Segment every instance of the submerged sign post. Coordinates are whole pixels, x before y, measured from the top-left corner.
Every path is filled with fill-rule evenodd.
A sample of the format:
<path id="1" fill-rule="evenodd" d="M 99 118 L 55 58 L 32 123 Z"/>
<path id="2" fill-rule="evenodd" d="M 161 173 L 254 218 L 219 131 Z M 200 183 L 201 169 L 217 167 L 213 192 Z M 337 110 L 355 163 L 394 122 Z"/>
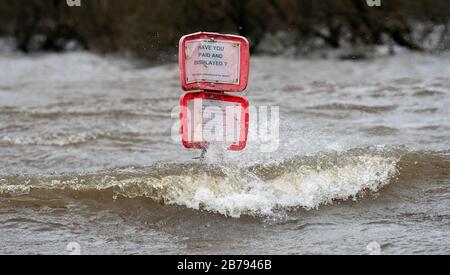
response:
<path id="1" fill-rule="evenodd" d="M 245 98 L 218 93 L 196 92 L 184 94 L 181 99 L 181 117 L 182 137 L 183 143 L 186 148 L 197 148 L 202 149 L 207 147 L 211 143 L 220 143 L 225 145 L 231 150 L 243 150 L 246 144 L 248 128 L 248 102 Z"/>
<path id="2" fill-rule="evenodd" d="M 184 36 L 180 39 L 179 52 L 180 78 L 182 89 L 188 92 L 183 94 L 180 101 L 181 109 L 180 116 L 183 145 L 187 148 L 205 149 L 212 143 L 218 143 L 226 145 L 229 150 L 239 151 L 245 148 L 247 140 L 249 116 L 247 98 L 229 95 L 224 92 L 243 92 L 247 87 L 249 75 L 249 42 L 241 36 L 202 32 Z"/>

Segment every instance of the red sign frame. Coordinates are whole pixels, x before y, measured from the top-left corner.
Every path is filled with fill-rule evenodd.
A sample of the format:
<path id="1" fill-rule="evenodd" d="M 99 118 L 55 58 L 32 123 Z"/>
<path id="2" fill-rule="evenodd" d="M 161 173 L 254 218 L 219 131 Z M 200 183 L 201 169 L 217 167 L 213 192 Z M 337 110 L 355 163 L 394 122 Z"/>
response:
<path id="1" fill-rule="evenodd" d="M 245 37 L 234 35 L 225 35 L 216 33 L 204 32 L 199 32 L 192 34 L 186 35 L 181 38 L 179 44 L 179 57 L 180 77 L 182 89 L 185 91 L 200 90 L 233 92 L 242 92 L 247 88 L 249 76 L 249 67 L 250 59 L 249 42 Z M 203 81 L 198 81 L 191 83 L 187 83 L 186 60 L 186 43 L 193 40 L 200 40 L 198 39 L 218 40 L 222 40 L 236 42 L 240 44 L 240 49 L 239 84 L 230 84 L 213 82 Z"/>
<path id="2" fill-rule="evenodd" d="M 184 147 L 190 149 L 190 148 L 201 149 L 208 147 L 208 142 L 192 142 L 188 140 L 188 133 L 189 129 L 188 124 L 188 114 L 187 116 L 188 108 L 188 101 L 196 99 L 204 99 L 221 101 L 226 102 L 239 103 L 243 111 L 241 113 L 241 120 L 240 131 L 239 144 L 235 144 L 228 147 L 229 150 L 236 151 L 240 151 L 245 149 L 247 141 L 248 136 L 249 120 L 249 104 L 247 99 L 243 97 L 229 95 L 221 93 L 214 93 L 201 91 L 199 92 L 191 92 L 185 93 L 181 96 L 180 101 L 181 110 L 180 111 L 180 116 L 182 140 Z"/>

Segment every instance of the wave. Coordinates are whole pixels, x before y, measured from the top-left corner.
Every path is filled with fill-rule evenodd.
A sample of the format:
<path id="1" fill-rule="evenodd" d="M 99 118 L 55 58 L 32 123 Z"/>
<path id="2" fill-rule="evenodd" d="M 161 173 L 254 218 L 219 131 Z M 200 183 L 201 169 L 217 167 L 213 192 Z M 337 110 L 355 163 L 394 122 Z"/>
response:
<path id="1" fill-rule="evenodd" d="M 0 137 L 0 146 L 23 145 L 53 146 L 60 146 L 77 145 L 82 144 L 98 139 L 99 135 L 94 133 L 82 132 L 83 133 L 66 134 L 60 133 L 56 133 L 48 135 L 42 136 L 36 136 L 14 137 L 6 136 Z"/>
<path id="2" fill-rule="evenodd" d="M 138 118 L 143 117 L 162 118 L 166 118 L 170 117 L 170 113 L 166 110 L 149 110 L 145 112 L 130 111 L 124 110 L 110 110 L 102 111 L 96 110 L 88 111 L 31 111 L 17 110 L 13 108 L 0 108 L 0 113 L 1 115 L 18 117 L 22 116 L 31 118 L 44 119 L 70 118 L 85 117 L 101 117 L 124 118 Z"/>
<path id="3" fill-rule="evenodd" d="M 102 140 L 118 142 L 124 142 L 129 143 L 138 142 L 150 144 L 157 142 L 151 137 L 149 137 L 144 134 L 136 132 L 114 132 L 93 131 L 89 132 L 67 133 L 58 132 L 44 135 L 28 136 L 0 136 L 0 146 L 38 146 L 59 147 L 76 146 L 89 143 L 96 140 Z M 163 132 L 151 132 L 152 136 L 167 134 Z"/>
<path id="4" fill-rule="evenodd" d="M 147 198 L 154 202 L 169 205 L 178 205 L 194 209 L 203 210 L 238 218 L 243 215 L 266 216 L 298 209 L 317 209 L 323 205 L 331 204 L 337 201 L 357 200 L 367 194 L 376 193 L 388 184 L 416 180 L 444 177 L 449 178 L 450 172 L 450 157 L 444 153 L 422 152 L 408 152 L 401 149 L 385 151 L 371 148 L 350 150 L 345 152 L 323 153 L 313 156 L 299 156 L 278 162 L 259 164 L 241 168 L 231 165 L 189 163 L 173 164 L 160 164 L 148 167 L 116 169 L 85 175 L 28 176 L 24 175 L 8 176 L 0 176 L 0 197 L 7 198 L 35 197 L 39 200 L 43 193 L 46 198 L 54 196 L 56 200 L 51 200 L 52 204 L 61 205 L 60 199 L 66 195 L 70 197 L 113 200 L 120 198 L 132 199 Z"/>
<path id="5" fill-rule="evenodd" d="M 310 109 L 319 110 L 326 110 L 347 111 L 355 111 L 372 114 L 381 113 L 383 113 L 395 110 L 398 107 L 394 105 L 378 106 L 368 106 L 364 105 L 346 104 L 335 103 L 333 104 L 320 105 L 316 106 L 310 107 Z"/>

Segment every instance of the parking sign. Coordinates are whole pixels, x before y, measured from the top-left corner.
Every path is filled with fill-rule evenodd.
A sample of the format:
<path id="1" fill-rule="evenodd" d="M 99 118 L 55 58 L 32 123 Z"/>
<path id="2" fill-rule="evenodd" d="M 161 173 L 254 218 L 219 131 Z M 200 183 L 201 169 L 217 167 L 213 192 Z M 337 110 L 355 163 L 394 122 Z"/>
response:
<path id="1" fill-rule="evenodd" d="M 198 148 L 196 149 L 206 148 L 211 144 L 223 144 L 230 150 L 236 151 L 244 149 L 247 141 L 249 117 L 248 102 L 245 98 L 237 96 L 233 96 L 220 93 L 196 92 L 184 93 L 180 100 L 181 110 L 180 116 L 181 124 L 181 129 L 183 145 L 187 148 Z"/>
<path id="2" fill-rule="evenodd" d="M 245 90 L 248 84 L 249 72 L 249 43 L 245 37 L 234 35 L 225 35 L 214 33 L 201 32 L 184 36 L 181 38 L 179 46 L 179 60 L 181 85 L 184 91 L 200 90 L 238 92 Z"/>

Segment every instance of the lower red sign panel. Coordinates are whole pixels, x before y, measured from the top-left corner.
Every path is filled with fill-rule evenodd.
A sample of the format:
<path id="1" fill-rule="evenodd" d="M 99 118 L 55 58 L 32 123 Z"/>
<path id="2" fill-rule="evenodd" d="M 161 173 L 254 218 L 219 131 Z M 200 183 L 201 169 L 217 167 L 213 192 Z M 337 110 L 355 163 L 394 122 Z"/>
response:
<path id="1" fill-rule="evenodd" d="M 212 144 L 221 144 L 226 146 L 230 150 L 239 151 L 244 149 L 247 142 L 249 118 L 248 101 L 243 97 L 227 95 L 222 93 L 208 92 L 194 92 L 183 94 L 180 101 L 181 109 L 180 113 L 182 140 L 183 144 L 186 148 L 205 148 Z"/>

